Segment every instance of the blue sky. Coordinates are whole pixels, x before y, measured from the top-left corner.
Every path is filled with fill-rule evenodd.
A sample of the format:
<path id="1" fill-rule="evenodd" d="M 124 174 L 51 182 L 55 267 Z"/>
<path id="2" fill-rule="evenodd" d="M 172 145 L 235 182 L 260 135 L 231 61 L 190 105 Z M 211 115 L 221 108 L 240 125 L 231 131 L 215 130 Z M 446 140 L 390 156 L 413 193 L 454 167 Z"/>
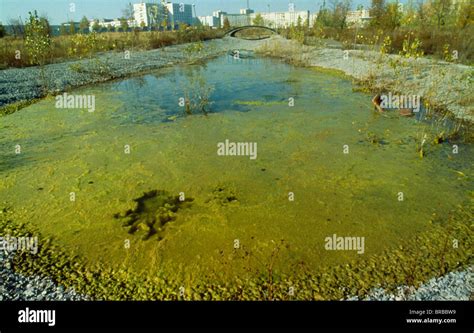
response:
<path id="1" fill-rule="evenodd" d="M 90 19 L 97 18 L 116 18 L 122 15 L 122 10 L 129 1 L 133 3 L 142 2 L 139 0 L 132 1 L 128 0 L 0 0 L 0 21 L 6 24 L 10 18 L 17 18 L 20 16 L 24 21 L 29 11 L 36 9 L 39 14 L 43 14 L 47 16 L 52 24 L 58 24 L 70 20 L 80 20 L 84 15 Z M 323 0 L 250 0 L 250 7 L 258 11 L 267 11 L 270 3 L 270 11 L 286 11 L 290 2 L 294 2 L 296 10 L 309 10 L 313 13 L 319 7 Z M 172 2 L 195 3 L 197 15 L 209 15 L 215 10 L 219 9 L 230 12 L 238 12 L 240 8 L 246 8 L 246 0 L 175 0 Z M 359 4 L 368 5 L 371 0 L 352 0 L 353 7 Z M 75 3 L 76 9 L 75 13 L 69 12 L 69 3 Z"/>

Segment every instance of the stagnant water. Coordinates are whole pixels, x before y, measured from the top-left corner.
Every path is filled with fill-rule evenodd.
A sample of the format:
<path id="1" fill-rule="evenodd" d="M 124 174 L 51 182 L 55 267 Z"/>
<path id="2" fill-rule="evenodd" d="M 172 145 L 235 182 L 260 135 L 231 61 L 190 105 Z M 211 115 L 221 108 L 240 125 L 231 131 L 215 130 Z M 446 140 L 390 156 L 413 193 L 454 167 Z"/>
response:
<path id="1" fill-rule="evenodd" d="M 6 117 L 0 118 L 0 176 L 1 202 L 14 209 L 17 219 L 38 227 L 44 235 L 53 237 L 57 243 L 92 263 L 129 267 L 150 272 L 199 271 L 218 270 L 232 275 L 238 268 L 236 263 L 221 264 L 224 256 L 239 248 L 254 252 L 255 257 L 267 258 L 277 241 L 284 240 L 290 249 L 280 254 L 279 269 L 289 271 L 295 261 L 303 261 L 312 269 L 345 262 L 354 258 L 380 253 L 419 233 L 430 230 L 433 219 L 441 223 L 451 209 L 468 200 L 472 186 L 472 146 L 459 144 L 459 152 L 455 155 L 451 142 L 426 146 L 426 156 L 421 160 L 417 148 L 425 134 L 429 134 L 432 126 L 414 119 L 374 114 L 369 95 L 352 92 L 352 84 L 347 79 L 266 59 L 237 60 L 227 55 L 202 65 L 175 67 L 142 76 L 76 90 L 69 93 L 95 96 L 97 110 L 56 109 L 54 98 L 49 98 Z M 146 221 L 166 203 L 159 216 L 173 212 L 173 220 L 163 222 L 163 228 L 145 241 L 140 232 L 129 234 L 130 228 L 122 225 L 129 209 Z M 245 156 L 218 156 L 218 142 L 232 141 L 257 143 L 256 160 Z M 334 236 L 357 236 L 365 239 L 363 252 L 325 250 L 325 238 Z M 180 98 L 199 96 L 208 115 L 203 115 L 198 99 L 188 116 Z M 137 208 L 134 200 L 151 190 L 163 191 L 152 201 L 141 200 L 143 208 Z M 171 197 L 181 194 L 190 201 L 183 207 Z M 124 240 L 130 240 L 131 248 L 124 249 Z"/>

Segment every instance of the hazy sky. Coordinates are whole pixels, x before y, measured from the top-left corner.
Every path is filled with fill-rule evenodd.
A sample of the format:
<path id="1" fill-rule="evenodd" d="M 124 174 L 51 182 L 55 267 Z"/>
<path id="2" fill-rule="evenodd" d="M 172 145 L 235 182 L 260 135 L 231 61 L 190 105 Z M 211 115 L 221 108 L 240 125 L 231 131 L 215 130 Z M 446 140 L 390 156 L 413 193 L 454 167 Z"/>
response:
<path id="1" fill-rule="evenodd" d="M 16 18 L 20 17 L 25 21 L 29 11 L 36 9 L 38 13 L 47 16 L 52 24 L 58 24 L 70 20 L 78 21 L 84 16 L 90 19 L 99 18 L 116 18 L 122 16 L 122 10 L 128 2 L 137 3 L 143 1 L 137 0 L 133 1 L 127 0 L 0 0 L 0 21 L 6 24 L 10 18 Z M 271 11 L 286 11 L 290 2 L 294 2 L 296 10 L 310 10 L 312 13 L 318 9 L 323 0 L 249 0 L 251 8 L 257 11 L 268 11 L 268 3 Z M 220 9 L 232 13 L 237 13 L 239 9 L 246 7 L 246 0 L 174 0 L 178 3 L 181 2 L 190 4 L 195 3 L 197 15 L 211 15 L 212 11 Z M 359 4 L 368 5 L 371 0 L 352 0 L 353 7 Z M 69 10 L 69 3 L 75 3 L 76 8 L 76 12 L 72 14 Z M 152 0 L 144 2 L 155 2 Z M 328 4 L 331 0 L 326 1 Z"/>

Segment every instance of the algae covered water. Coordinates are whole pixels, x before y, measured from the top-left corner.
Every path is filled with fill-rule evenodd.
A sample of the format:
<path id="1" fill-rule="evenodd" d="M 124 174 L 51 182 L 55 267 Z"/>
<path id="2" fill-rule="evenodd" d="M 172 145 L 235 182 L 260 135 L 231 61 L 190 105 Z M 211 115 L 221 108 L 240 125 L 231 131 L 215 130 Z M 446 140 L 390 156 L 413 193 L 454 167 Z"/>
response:
<path id="1" fill-rule="evenodd" d="M 261 58 L 242 59 L 226 56 L 205 63 L 164 69 L 150 74 L 73 91 L 69 94 L 95 96 L 95 111 L 57 107 L 53 96 L 0 120 L 0 183 L 2 203 L 14 212 L 13 219 L 32 226 L 67 252 L 91 265 L 117 269 L 125 267 L 134 272 L 151 276 L 165 276 L 186 284 L 203 279 L 224 279 L 237 276 L 251 277 L 269 273 L 295 276 L 301 272 L 317 272 L 331 267 L 370 259 L 399 248 L 401 243 L 429 233 L 450 221 L 452 211 L 472 200 L 472 147 L 468 144 L 446 142 L 439 144 L 427 143 L 425 157 L 421 159 L 417 148 L 435 130 L 430 124 L 416 119 L 373 113 L 370 95 L 354 92 L 352 82 L 344 77 Z"/>

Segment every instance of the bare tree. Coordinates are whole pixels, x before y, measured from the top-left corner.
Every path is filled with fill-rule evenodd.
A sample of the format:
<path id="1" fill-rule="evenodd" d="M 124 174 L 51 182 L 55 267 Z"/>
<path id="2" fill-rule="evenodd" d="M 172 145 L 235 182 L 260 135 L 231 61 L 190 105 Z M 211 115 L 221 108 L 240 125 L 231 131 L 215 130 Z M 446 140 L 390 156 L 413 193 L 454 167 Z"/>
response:
<path id="1" fill-rule="evenodd" d="M 336 28 L 343 29 L 346 27 L 346 23 L 347 15 L 350 9 L 351 5 L 351 1 L 349 0 L 331 0 L 330 5 L 331 3 L 332 14 L 331 25 Z"/>

